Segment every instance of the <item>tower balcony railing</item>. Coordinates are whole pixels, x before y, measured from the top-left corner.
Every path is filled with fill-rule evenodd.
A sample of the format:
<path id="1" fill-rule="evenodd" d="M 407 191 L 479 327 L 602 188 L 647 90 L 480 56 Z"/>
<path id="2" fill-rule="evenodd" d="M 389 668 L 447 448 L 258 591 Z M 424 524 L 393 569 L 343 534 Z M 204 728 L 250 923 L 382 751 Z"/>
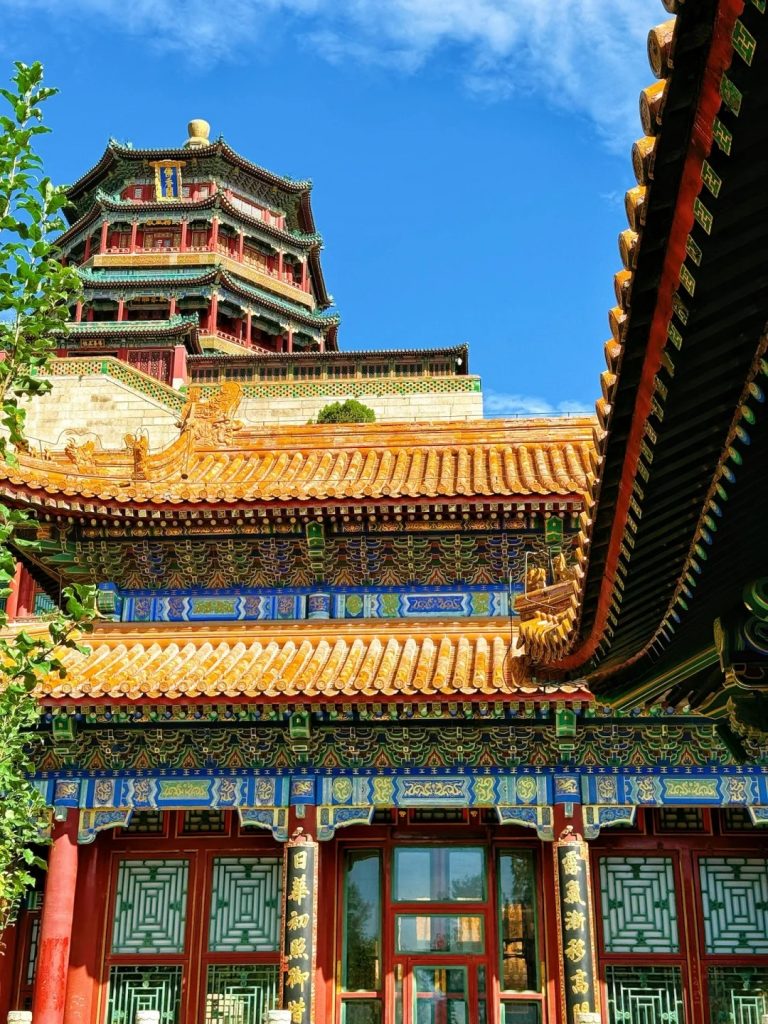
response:
<path id="1" fill-rule="evenodd" d="M 103 252 L 92 253 L 83 264 L 98 268 L 119 267 L 122 272 L 128 267 L 151 267 L 156 269 L 160 263 L 159 257 L 169 257 L 169 264 L 174 267 L 201 266 L 214 262 L 217 256 L 223 257 L 225 267 L 258 285 L 270 287 L 269 281 L 275 283 L 271 286 L 285 297 L 311 308 L 315 306 L 309 282 L 304 288 L 300 281 L 296 282 L 292 269 L 280 271 L 257 258 L 244 252 L 242 258 L 234 251 L 223 245 L 186 245 L 184 249 L 176 244 L 171 246 L 147 246 L 139 245 L 132 249 L 128 246 L 110 246 Z"/>

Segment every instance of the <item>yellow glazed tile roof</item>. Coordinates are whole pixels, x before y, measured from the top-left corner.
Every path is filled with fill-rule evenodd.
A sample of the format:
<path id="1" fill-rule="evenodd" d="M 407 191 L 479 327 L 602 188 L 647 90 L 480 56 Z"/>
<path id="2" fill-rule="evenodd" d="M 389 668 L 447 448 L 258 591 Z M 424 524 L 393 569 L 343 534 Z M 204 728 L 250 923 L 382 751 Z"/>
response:
<path id="1" fill-rule="evenodd" d="M 521 655 L 507 627 L 489 619 L 474 621 L 387 624 L 334 622 L 230 625 L 100 625 L 86 641 L 92 653 L 66 652 L 62 658 L 67 670 L 67 677 L 49 676 L 37 691 L 42 700 L 114 700 L 231 699 L 290 700 L 387 698 L 528 699 L 546 694 L 541 686 L 528 680 Z M 576 686 L 559 686 L 557 695 L 583 693 Z"/>
<path id="2" fill-rule="evenodd" d="M 593 419 L 576 417 L 563 419 L 495 420 L 443 423 L 324 425 L 255 430 L 239 426 L 183 428 L 178 440 L 156 454 L 148 451 L 144 441 L 128 436 L 124 450 L 101 450 L 97 443 L 70 444 L 66 452 L 21 452 L 16 468 L 0 463 L 0 490 L 41 502 L 53 497 L 63 504 L 90 501 L 151 505 L 232 502 L 295 502 L 396 499 L 442 500 L 582 496 L 586 488 L 592 442 Z"/>

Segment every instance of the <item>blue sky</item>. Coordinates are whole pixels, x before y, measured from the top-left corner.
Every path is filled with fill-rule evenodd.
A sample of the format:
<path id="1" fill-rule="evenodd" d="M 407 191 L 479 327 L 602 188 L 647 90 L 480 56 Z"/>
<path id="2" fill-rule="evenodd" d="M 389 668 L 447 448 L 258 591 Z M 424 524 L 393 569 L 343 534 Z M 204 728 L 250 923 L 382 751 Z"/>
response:
<path id="1" fill-rule="evenodd" d="M 43 141 L 47 172 L 58 182 L 73 181 L 98 160 L 110 135 L 138 146 L 181 145 L 190 117 L 203 117 L 243 155 L 279 173 L 312 178 L 315 217 L 325 240 L 324 271 L 342 316 L 340 343 L 343 349 L 440 346 L 470 342 L 470 369 L 483 377 L 487 415 L 591 410 L 596 394 L 618 255 L 616 237 L 626 225 L 622 196 L 633 181 L 629 151 L 640 130 L 636 98 L 652 78 L 645 54 L 646 32 L 668 15 L 656 0 L 297 0 L 0 0 L 0 58 L 7 78 L 12 60 L 43 60 L 49 83 L 62 90 L 47 111 L 54 133 Z"/>

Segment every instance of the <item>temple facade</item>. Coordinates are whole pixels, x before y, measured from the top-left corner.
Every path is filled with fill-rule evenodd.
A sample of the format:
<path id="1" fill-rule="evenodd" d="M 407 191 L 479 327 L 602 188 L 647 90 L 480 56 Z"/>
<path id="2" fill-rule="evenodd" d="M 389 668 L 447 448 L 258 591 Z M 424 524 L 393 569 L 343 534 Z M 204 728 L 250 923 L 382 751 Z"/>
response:
<path id="1" fill-rule="evenodd" d="M 43 553 L 33 562 L 20 550 L 9 627 L 34 630 L 69 580 L 96 584 L 101 615 L 83 653 L 65 653 L 66 675 L 42 679 L 35 783 L 53 810 L 48 870 L 28 896 L 0 958 L 0 1012 L 32 1010 L 33 1024 L 260 1024 L 281 1009 L 297 1024 L 763 1024 L 768 1017 L 768 661 L 768 552 L 761 517 L 768 449 L 765 265 L 768 250 L 766 16 L 764 0 L 691 0 L 648 37 L 655 83 L 640 97 L 644 135 L 632 152 L 637 185 L 630 189 L 597 417 L 482 420 L 480 382 L 470 374 L 466 346 L 345 353 L 323 278 L 308 185 L 251 165 L 195 120 L 185 147 L 145 151 L 111 143 L 99 163 L 71 188 L 72 216 L 61 250 L 82 273 L 84 293 L 50 370 L 54 390 L 29 408 L 29 439 L 15 466 L 0 466 L 2 498 L 32 512 Z M 350 397 L 372 406 L 375 423 L 315 423 L 321 406 Z"/>

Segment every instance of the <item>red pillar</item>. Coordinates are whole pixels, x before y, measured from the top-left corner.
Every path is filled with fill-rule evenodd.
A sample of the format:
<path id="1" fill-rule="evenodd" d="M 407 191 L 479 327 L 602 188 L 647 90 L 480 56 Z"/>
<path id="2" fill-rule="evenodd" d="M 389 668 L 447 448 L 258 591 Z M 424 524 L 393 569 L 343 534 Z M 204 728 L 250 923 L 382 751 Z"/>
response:
<path id="1" fill-rule="evenodd" d="M 252 311 L 247 309 L 245 324 L 246 324 L 245 333 L 245 342 L 248 347 L 252 347 Z"/>
<path id="2" fill-rule="evenodd" d="M 306 259 L 302 262 L 301 277 L 301 286 L 302 290 L 307 291 L 308 289 L 308 263 Z"/>
<path id="3" fill-rule="evenodd" d="M 105 253 L 107 248 L 107 240 L 109 225 L 107 221 L 104 221 L 101 226 L 100 243 L 100 253 Z"/>
<path id="4" fill-rule="evenodd" d="M 180 252 L 187 252 L 188 236 L 188 223 L 186 219 L 182 219 L 181 224 L 180 239 L 179 248 Z"/>
<path id="5" fill-rule="evenodd" d="M 84 262 L 88 260 L 91 254 L 92 238 L 90 234 L 86 238 L 85 242 L 83 260 Z"/>
<path id="6" fill-rule="evenodd" d="M 169 302 L 169 310 L 168 314 L 169 318 L 173 317 L 177 311 L 177 301 L 176 296 L 171 296 Z"/>
<path id="7" fill-rule="evenodd" d="M 178 388 L 187 383 L 187 363 L 186 359 L 187 353 L 184 345 L 178 345 L 174 347 L 171 374 L 171 386 Z"/>
<path id="8" fill-rule="evenodd" d="M 244 256 L 244 231 L 240 230 L 238 237 L 238 260 L 242 263 Z"/>
<path id="9" fill-rule="evenodd" d="M 9 927 L 4 931 L 0 933 L 0 1020 L 6 1020 L 8 1011 L 15 1008 L 11 1003 L 11 996 L 15 986 L 15 978 L 18 952 L 17 945 L 19 930 L 15 925 Z"/>
<path id="10" fill-rule="evenodd" d="M 87 311 L 86 318 L 88 322 L 93 322 L 94 318 L 94 309 L 90 305 Z"/>
<path id="11" fill-rule="evenodd" d="M 212 251 L 216 251 L 218 246 L 218 233 L 219 225 L 218 218 L 214 216 L 211 221 L 210 232 L 209 249 Z"/>
<path id="12" fill-rule="evenodd" d="M 27 569 L 21 566 L 18 594 L 18 604 L 16 614 L 18 618 L 26 618 L 33 616 L 34 605 L 35 583 L 31 575 Z"/>
<path id="13" fill-rule="evenodd" d="M 81 300 L 76 303 L 75 314 L 75 322 L 80 323 L 82 320 L 83 304 Z"/>
<path id="14" fill-rule="evenodd" d="M 68 967 L 77 876 L 78 857 L 77 840 L 79 812 L 71 807 L 64 822 L 54 822 L 53 841 L 49 856 L 41 923 L 37 973 L 33 1002 L 33 1020 L 38 1024 L 63 1024 Z"/>
<path id="15" fill-rule="evenodd" d="M 76 892 L 76 905 L 88 908 L 88 927 L 78 928 L 73 931 L 71 943 L 64 1012 L 64 1024 L 92 1024 L 98 996 L 100 970 L 102 955 L 101 943 L 104 930 L 103 926 L 107 908 L 106 894 L 108 890 L 108 858 L 97 837 L 96 842 L 80 848 Z"/>
<path id="16" fill-rule="evenodd" d="M 208 327 L 209 333 L 215 333 L 217 328 L 218 300 L 218 296 L 214 293 L 211 298 L 211 303 L 209 308 Z"/>
<path id="17" fill-rule="evenodd" d="M 130 252 L 132 253 L 136 251 L 136 247 L 138 227 L 138 222 L 134 220 L 131 224 L 131 229 L 129 247 Z"/>
<path id="18" fill-rule="evenodd" d="M 125 302 L 123 298 L 118 299 L 117 317 L 117 321 L 121 321 L 124 320 L 125 306 Z"/>
<path id="19" fill-rule="evenodd" d="M 292 354 L 293 350 L 293 330 L 289 326 L 287 333 L 287 352 Z"/>
<path id="20" fill-rule="evenodd" d="M 277 275 L 280 280 L 284 279 L 283 278 L 284 266 L 284 255 L 282 251 L 278 252 Z"/>
<path id="21" fill-rule="evenodd" d="M 13 579 L 10 583 L 10 593 L 6 601 L 6 614 L 8 619 L 12 620 L 16 618 L 18 614 L 19 594 L 22 576 L 22 566 L 21 562 L 17 562 Z"/>

